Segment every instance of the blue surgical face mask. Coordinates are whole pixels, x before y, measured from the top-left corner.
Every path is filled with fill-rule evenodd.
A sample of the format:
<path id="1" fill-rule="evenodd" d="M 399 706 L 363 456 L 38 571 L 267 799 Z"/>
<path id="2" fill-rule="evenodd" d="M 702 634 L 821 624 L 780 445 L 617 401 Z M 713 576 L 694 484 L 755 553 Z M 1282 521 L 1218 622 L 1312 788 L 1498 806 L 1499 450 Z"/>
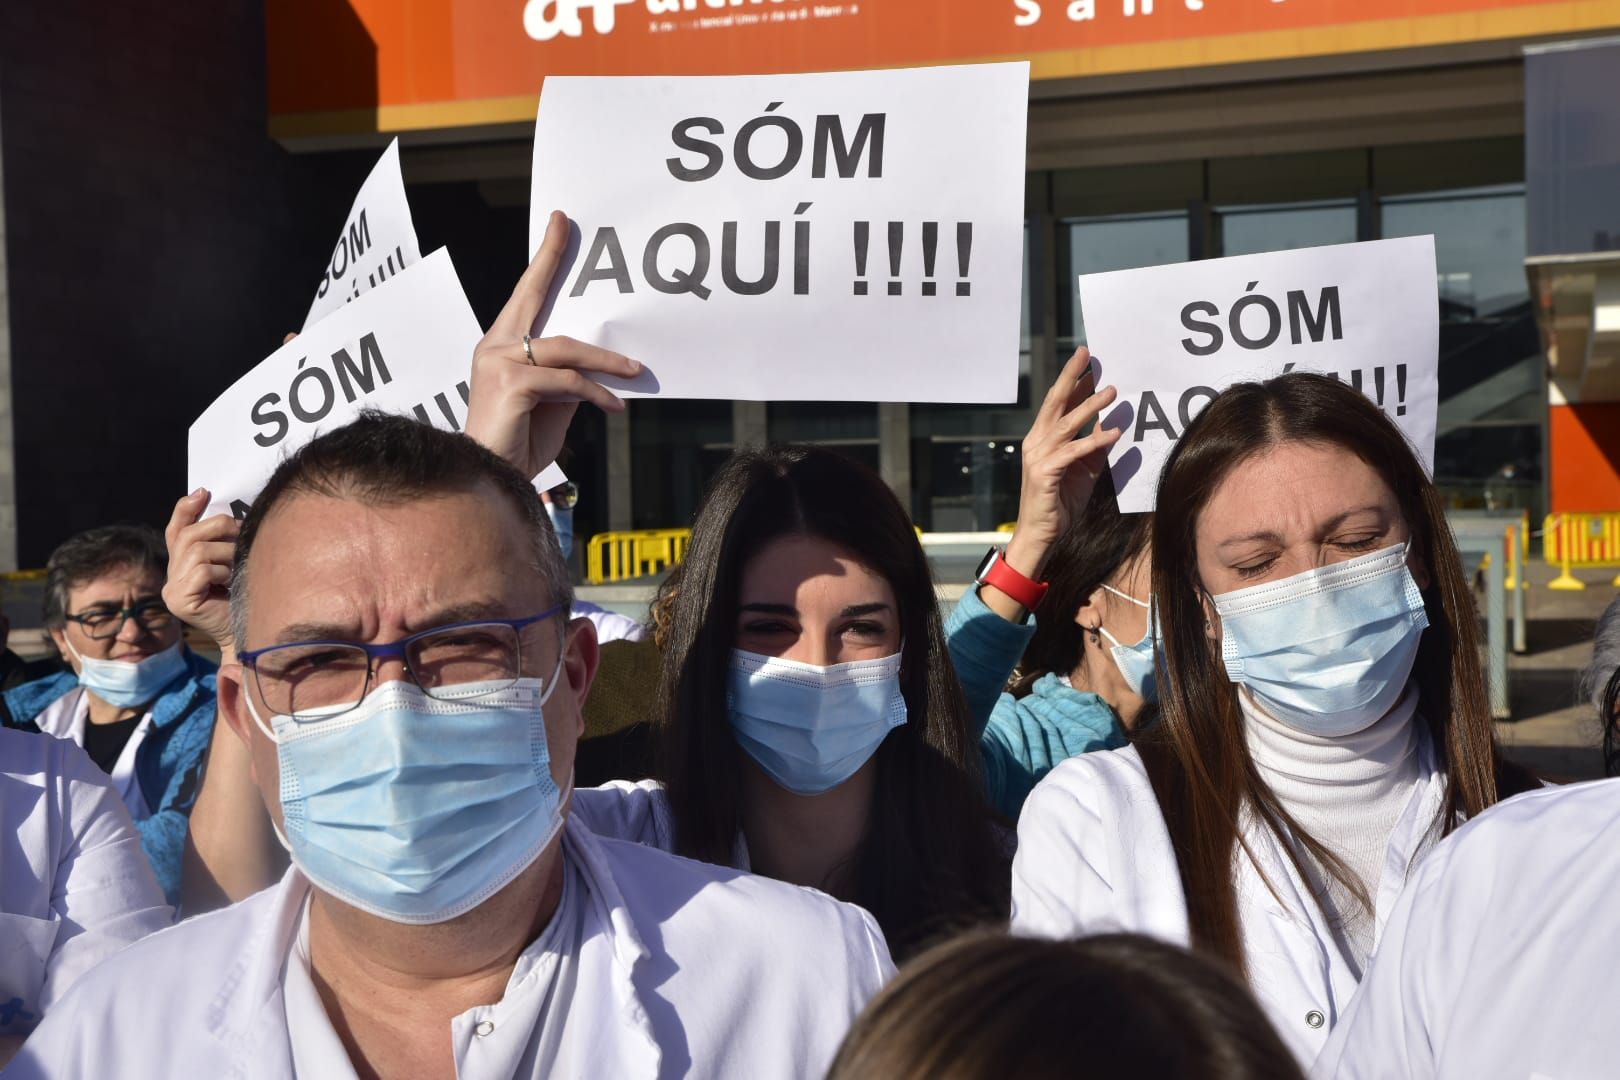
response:
<path id="1" fill-rule="evenodd" d="M 1157 700 L 1154 672 L 1155 642 L 1162 639 L 1157 627 L 1156 612 L 1152 603 L 1139 600 L 1104 583 L 1101 587 L 1112 595 L 1149 611 L 1148 626 L 1141 639 L 1132 645 L 1122 644 L 1107 628 L 1099 626 L 1098 630 L 1111 644 L 1111 655 L 1131 689 L 1146 702 L 1153 702 Z"/>
<path id="2" fill-rule="evenodd" d="M 573 525 L 574 509 L 562 507 L 555 502 L 543 503 L 556 535 L 564 558 L 570 557 L 574 539 L 574 529 Z"/>
<path id="3" fill-rule="evenodd" d="M 802 795 L 821 794 L 843 783 L 869 760 L 890 730 L 905 723 L 908 714 L 898 679 L 902 654 L 824 667 L 734 650 L 729 681 L 729 717 L 739 745 L 783 788 Z"/>
<path id="4" fill-rule="evenodd" d="M 68 640 L 68 650 L 80 665 L 78 678 L 81 685 L 112 706 L 119 708 L 134 708 L 154 701 L 162 690 L 187 671 L 181 641 L 160 652 L 137 661 L 99 659 L 82 656 Z"/>
<path id="5" fill-rule="evenodd" d="M 1222 655 L 1230 680 L 1246 686 L 1266 711 L 1301 732 L 1332 738 L 1353 734 L 1375 724 L 1398 701 L 1410 675 L 1423 630 L 1428 624 L 1421 593 L 1407 566 L 1407 547 L 1403 544 L 1291 577 L 1210 597 L 1221 621 Z"/>
<path id="6" fill-rule="evenodd" d="M 248 710 L 278 746 L 284 831 L 277 830 L 298 869 L 325 893 L 380 918 L 409 925 L 443 922 L 480 906 L 530 866 L 563 827 L 562 793 L 552 776 L 542 708 L 556 684 L 556 674 L 543 692 L 540 679 L 524 678 L 510 685 L 475 683 L 453 688 L 454 699 L 433 698 L 408 681 L 391 681 L 370 692 L 355 708 L 325 720 L 298 720 L 278 714 L 267 728 L 248 697 Z"/>

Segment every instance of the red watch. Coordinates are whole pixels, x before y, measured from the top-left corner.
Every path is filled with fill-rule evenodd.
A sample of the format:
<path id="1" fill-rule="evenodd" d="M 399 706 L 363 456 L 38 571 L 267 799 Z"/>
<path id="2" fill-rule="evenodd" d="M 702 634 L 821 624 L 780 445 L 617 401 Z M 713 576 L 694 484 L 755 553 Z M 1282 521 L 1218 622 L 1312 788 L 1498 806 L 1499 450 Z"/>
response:
<path id="1" fill-rule="evenodd" d="M 1049 589 L 1049 584 L 1031 579 L 1005 563 L 1003 548 L 992 547 L 978 566 L 975 576 L 975 583 L 979 585 L 990 585 L 1015 601 L 1028 611 L 1034 612 Z"/>

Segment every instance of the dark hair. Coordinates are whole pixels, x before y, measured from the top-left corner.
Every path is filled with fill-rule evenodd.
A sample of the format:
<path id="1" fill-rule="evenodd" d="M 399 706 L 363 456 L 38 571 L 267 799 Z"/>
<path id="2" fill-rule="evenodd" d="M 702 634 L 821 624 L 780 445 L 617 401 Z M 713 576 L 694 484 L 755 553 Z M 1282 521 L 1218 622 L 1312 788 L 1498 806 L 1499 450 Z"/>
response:
<path id="1" fill-rule="evenodd" d="M 1583 696 L 1592 702 L 1603 730 L 1602 748 L 1604 775 L 1612 777 L 1620 773 L 1620 598 L 1610 603 L 1599 617 L 1594 628 L 1592 659 L 1582 674 L 1581 689 Z"/>
<path id="2" fill-rule="evenodd" d="M 1214 492 L 1237 465 L 1281 443 L 1298 442 L 1341 446 L 1367 463 L 1393 492 L 1410 531 L 1411 546 L 1433 577 L 1423 594 L 1428 620 L 1411 673 L 1419 692 L 1418 713 L 1427 724 L 1446 790 L 1436 825 L 1441 835 L 1497 802 L 1503 790 L 1531 786 L 1528 775 L 1503 763 L 1497 749 L 1480 656 L 1477 620 L 1471 589 L 1446 521 L 1444 503 L 1409 444 L 1392 422 L 1358 390 L 1318 374 L 1290 373 L 1262 383 L 1243 383 L 1227 388 L 1197 416 L 1174 447 L 1159 481 L 1153 530 L 1153 586 L 1163 621 L 1164 647 L 1158 656 L 1161 722 L 1136 742 L 1153 781 L 1178 861 L 1195 946 L 1224 959 L 1240 972 L 1246 969 L 1232 873 L 1235 845 L 1242 843 L 1239 822 L 1248 810 L 1281 838 L 1292 837 L 1327 874 L 1308 873 L 1293 843 L 1281 843 L 1306 882 L 1331 877 L 1365 903 L 1365 891 L 1332 852 L 1290 818 L 1256 771 L 1244 735 L 1236 688 L 1227 677 L 1218 649 L 1208 639 L 1196 568 L 1196 524 Z"/>
<path id="3" fill-rule="evenodd" d="M 421 496 L 468 491 L 487 483 L 515 508 L 533 543 L 534 567 L 557 602 L 565 604 L 572 600 L 572 590 L 556 537 L 537 492 L 519 471 L 470 437 L 437 429 L 410 417 L 365 410 L 352 422 L 309 441 L 282 462 L 254 500 L 241 525 L 235 551 L 231 588 L 233 630 L 237 646 L 245 647 L 247 578 L 250 555 L 264 522 L 276 505 L 292 494 L 307 493 L 385 505 L 401 503 Z"/>
<path id="4" fill-rule="evenodd" d="M 873 913 L 897 955 L 935 934 L 1008 915 L 1010 862 L 980 788 L 980 751 L 946 646 L 929 567 L 906 511 L 880 477 L 838 453 L 811 447 L 785 446 L 738 451 L 718 473 L 699 511 L 672 602 L 659 704 L 662 729 L 661 770 L 676 824 L 677 853 L 729 865 L 741 824 L 740 781 L 742 758 L 728 719 L 727 690 L 741 575 L 748 561 L 772 539 L 793 534 L 816 536 L 839 546 L 889 582 L 895 594 L 903 637 L 902 685 L 909 721 L 891 731 L 876 752 L 876 792 L 847 898 Z"/>
<path id="5" fill-rule="evenodd" d="M 74 587 L 90 581 L 113 569 L 132 566 L 155 571 L 161 576 L 166 575 L 168 556 L 163 536 L 150 526 L 137 524 L 120 524 L 94 528 L 78 534 L 61 543 L 50 555 L 47 564 L 42 620 L 47 628 L 60 629 L 65 626 L 69 594 Z"/>
<path id="6" fill-rule="evenodd" d="M 998 1080 L 1002 1077 L 1060 1080 L 1088 1077 L 1141 1080 L 1304 1080 L 1298 1064 L 1250 993 L 1218 966 L 1181 948 L 1138 935 L 1116 934 L 1057 941 L 980 932 L 951 941 L 916 958 L 868 1004 L 847 1034 L 827 1080 Z"/>
<path id="7" fill-rule="evenodd" d="M 1120 513 L 1110 470 L 1104 468 L 1084 510 L 1053 546 L 1047 566 L 1048 589 L 1041 606 L 1047 614 L 1036 621 L 1036 630 L 1025 649 L 1013 689 L 1015 696 L 1026 696 L 1040 677 L 1053 672 L 1066 675 L 1074 669 L 1082 654 L 1084 633 L 1073 617 L 1099 587 L 1112 578 L 1118 569 L 1146 549 L 1153 515 Z"/>

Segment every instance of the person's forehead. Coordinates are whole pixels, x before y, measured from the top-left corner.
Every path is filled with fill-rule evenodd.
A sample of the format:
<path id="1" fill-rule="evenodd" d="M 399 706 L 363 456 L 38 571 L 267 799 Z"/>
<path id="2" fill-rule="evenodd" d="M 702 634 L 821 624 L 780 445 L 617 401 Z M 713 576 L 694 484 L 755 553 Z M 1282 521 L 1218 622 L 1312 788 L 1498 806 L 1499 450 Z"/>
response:
<path id="1" fill-rule="evenodd" d="M 69 597 L 82 601 L 92 601 L 98 598 L 117 600 L 129 595 L 156 595 L 163 587 L 164 579 L 162 571 L 156 567 L 135 563 L 124 563 L 109 567 L 90 577 L 68 584 Z"/>
<path id="2" fill-rule="evenodd" d="M 1200 516 L 1199 534 L 1220 532 L 1309 527 L 1353 509 L 1370 506 L 1393 507 L 1394 495 L 1376 470 L 1348 449 L 1334 444 L 1287 442 L 1270 448 L 1235 465 L 1220 482 Z"/>
<path id="3" fill-rule="evenodd" d="M 740 591 L 744 601 L 757 600 L 804 604 L 826 599 L 841 601 L 853 597 L 892 599 L 892 586 L 882 575 L 862 561 L 854 552 L 819 537 L 790 535 L 776 538 L 762 547 L 744 567 Z"/>
<path id="4" fill-rule="evenodd" d="M 247 579 L 250 621 L 262 626 L 321 619 L 337 620 L 378 612 L 408 615 L 423 608 L 451 606 L 471 598 L 510 597 L 521 606 L 540 585 L 528 527 L 510 502 L 493 490 L 481 488 L 386 502 L 299 492 L 287 496 L 264 519 L 250 555 Z"/>

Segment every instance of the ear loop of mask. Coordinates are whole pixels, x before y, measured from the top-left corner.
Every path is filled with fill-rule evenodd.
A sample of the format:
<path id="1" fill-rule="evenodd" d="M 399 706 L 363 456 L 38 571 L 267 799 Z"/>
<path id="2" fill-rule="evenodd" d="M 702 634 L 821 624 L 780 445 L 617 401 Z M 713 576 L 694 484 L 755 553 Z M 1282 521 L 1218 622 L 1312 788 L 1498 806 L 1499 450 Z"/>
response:
<path id="1" fill-rule="evenodd" d="M 1109 593 L 1136 606 L 1152 611 L 1152 606 L 1150 602 L 1145 602 L 1107 584 L 1103 583 L 1100 587 Z M 1122 643 L 1105 627 L 1099 625 L 1097 629 L 1099 633 L 1106 637 L 1113 647 L 1121 647 Z M 1150 614 L 1149 634 L 1152 631 Z"/>

